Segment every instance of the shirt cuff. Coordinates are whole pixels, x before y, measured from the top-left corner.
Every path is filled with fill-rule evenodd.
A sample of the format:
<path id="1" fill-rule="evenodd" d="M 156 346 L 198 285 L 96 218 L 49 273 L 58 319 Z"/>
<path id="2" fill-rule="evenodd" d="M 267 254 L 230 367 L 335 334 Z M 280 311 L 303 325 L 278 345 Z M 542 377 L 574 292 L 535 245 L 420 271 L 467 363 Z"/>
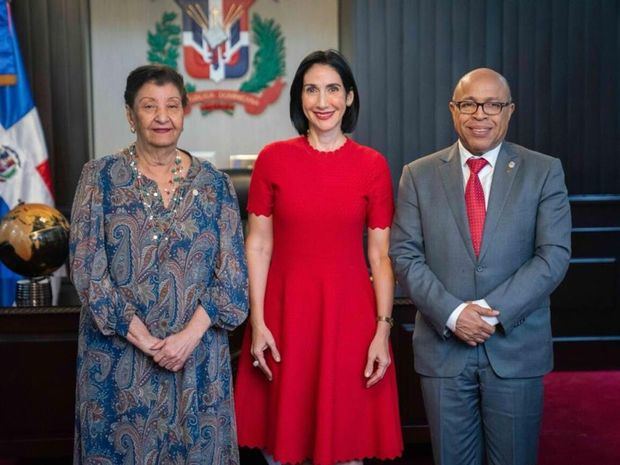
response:
<path id="1" fill-rule="evenodd" d="M 490 325 L 495 326 L 499 324 L 499 320 L 495 317 L 481 316 L 481 317 L 484 321 Z M 485 299 L 480 299 L 473 302 L 473 303 L 486 308 L 491 308 L 490 306 Z"/>
<path id="2" fill-rule="evenodd" d="M 453 310 L 446 323 L 446 326 L 450 331 L 455 332 L 456 328 L 456 324 L 457 320 L 461 313 L 468 304 L 466 303 L 462 303 Z"/>

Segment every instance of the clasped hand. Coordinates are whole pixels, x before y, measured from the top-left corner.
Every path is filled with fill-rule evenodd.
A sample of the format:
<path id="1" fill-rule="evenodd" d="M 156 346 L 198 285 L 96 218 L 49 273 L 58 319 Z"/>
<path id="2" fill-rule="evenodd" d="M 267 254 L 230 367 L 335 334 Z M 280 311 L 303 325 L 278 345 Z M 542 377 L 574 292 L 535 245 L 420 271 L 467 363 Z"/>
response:
<path id="1" fill-rule="evenodd" d="M 212 324 L 211 319 L 202 305 L 198 305 L 191 319 L 184 329 L 163 339 L 152 346 L 150 349 L 156 351 L 152 359 L 162 367 L 171 371 L 176 372 L 183 368 L 187 360 L 200 342 L 204 334 Z"/>
<path id="2" fill-rule="evenodd" d="M 171 335 L 155 343 L 151 348 L 154 352 L 153 359 L 155 363 L 168 370 L 176 372 L 183 368 L 184 364 L 200 342 L 203 332 L 189 326 L 179 332 Z"/>
<path id="3" fill-rule="evenodd" d="M 203 306 L 199 304 L 194 314 L 184 329 L 163 339 L 156 338 L 149 332 L 144 322 L 134 315 L 130 323 L 127 337 L 128 341 L 149 356 L 153 357 L 154 362 L 164 368 L 174 372 L 181 370 L 189 357 L 198 345 L 202 337 L 212 323 Z"/>
<path id="4" fill-rule="evenodd" d="M 481 318 L 482 316 L 491 317 L 497 317 L 500 313 L 495 310 L 483 307 L 473 303 L 469 302 L 460 314 L 456 322 L 454 334 L 464 342 L 473 347 L 483 343 L 491 337 L 495 331 L 495 326 L 489 324 Z"/>

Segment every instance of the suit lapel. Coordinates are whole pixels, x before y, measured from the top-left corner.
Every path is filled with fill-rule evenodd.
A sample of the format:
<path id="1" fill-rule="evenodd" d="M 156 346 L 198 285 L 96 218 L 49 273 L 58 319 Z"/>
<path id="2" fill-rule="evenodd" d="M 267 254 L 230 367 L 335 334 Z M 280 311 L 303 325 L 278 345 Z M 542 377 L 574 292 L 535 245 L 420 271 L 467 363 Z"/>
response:
<path id="1" fill-rule="evenodd" d="M 442 163 L 439 167 L 439 172 L 448 201 L 451 210 L 454 217 L 464 244 L 473 262 L 477 262 L 474 254 L 466 211 L 464 192 L 463 175 L 458 147 L 455 143 L 442 159 Z"/>
<path id="2" fill-rule="evenodd" d="M 519 156 L 511 150 L 507 143 L 504 141 L 499 153 L 493 175 L 485 222 L 481 249 L 479 259 L 482 260 L 489 247 L 493 240 L 493 236 L 497 228 L 498 222 L 507 200 L 512 185 L 516 175 L 521 165 Z"/>

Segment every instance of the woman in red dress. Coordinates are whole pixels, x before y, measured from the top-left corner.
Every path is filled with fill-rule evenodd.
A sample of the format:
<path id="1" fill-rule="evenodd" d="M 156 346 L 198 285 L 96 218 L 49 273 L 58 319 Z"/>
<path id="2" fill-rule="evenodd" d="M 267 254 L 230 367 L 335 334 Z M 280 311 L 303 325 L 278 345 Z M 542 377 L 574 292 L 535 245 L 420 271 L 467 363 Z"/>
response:
<path id="1" fill-rule="evenodd" d="M 290 89 L 290 118 L 301 136 L 265 146 L 256 161 L 249 193 L 249 232 L 246 243 L 250 282 L 251 315 L 239 363 L 235 395 L 239 445 L 262 449 L 270 463 L 329 465 L 339 463 L 361 464 L 364 458 L 390 459 L 401 455 L 402 445 L 396 383 L 389 342 L 394 280 L 388 255 L 389 231 L 393 214 L 393 193 L 388 165 L 383 155 L 344 136 L 355 128 L 359 107 L 357 87 L 348 64 L 338 52 L 331 50 L 311 53 L 300 64 Z M 368 273 L 363 246 L 364 227 L 368 232 L 368 259 L 373 280 Z"/>

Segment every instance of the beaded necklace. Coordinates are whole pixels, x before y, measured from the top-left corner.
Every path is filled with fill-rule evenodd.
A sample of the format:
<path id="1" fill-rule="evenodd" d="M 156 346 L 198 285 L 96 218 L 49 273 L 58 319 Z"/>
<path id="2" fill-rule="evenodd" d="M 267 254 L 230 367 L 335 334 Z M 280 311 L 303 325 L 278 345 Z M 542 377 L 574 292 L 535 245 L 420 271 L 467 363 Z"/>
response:
<path id="1" fill-rule="evenodd" d="M 183 179 L 183 170 L 181 158 L 177 150 L 173 166 L 170 171 L 171 177 L 168 182 L 169 188 L 164 188 L 164 192 L 172 196 L 167 207 L 164 206 L 162 197 L 158 189 L 156 182 L 149 180 L 142 174 L 138 168 L 138 160 L 135 145 L 129 147 L 130 161 L 130 165 L 135 175 L 135 185 L 138 191 L 147 216 L 148 225 L 153 232 L 152 240 L 168 239 L 168 233 L 175 219 L 178 208 L 183 199 L 183 192 L 181 188 L 181 182 Z"/>

